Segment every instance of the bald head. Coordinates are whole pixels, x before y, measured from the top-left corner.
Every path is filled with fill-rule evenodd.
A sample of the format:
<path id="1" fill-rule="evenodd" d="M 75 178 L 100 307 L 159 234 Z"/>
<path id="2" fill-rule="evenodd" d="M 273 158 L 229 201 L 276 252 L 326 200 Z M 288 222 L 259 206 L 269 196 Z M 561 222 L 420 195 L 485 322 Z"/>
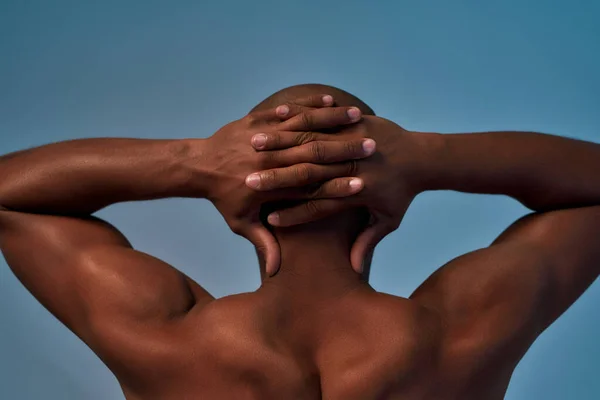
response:
<path id="1" fill-rule="evenodd" d="M 285 88 L 275 93 L 268 97 L 252 109 L 252 111 L 258 111 L 273 108 L 285 103 L 292 102 L 296 99 L 317 94 L 327 94 L 333 96 L 335 101 L 335 106 L 353 106 L 359 108 L 364 115 L 375 115 L 374 111 L 365 103 L 355 96 L 341 89 L 332 86 L 319 84 L 302 84 Z"/>
<path id="2" fill-rule="evenodd" d="M 349 254 L 351 244 L 368 223 L 369 217 L 369 212 L 365 208 L 348 209 L 324 219 L 301 225 L 284 228 L 274 228 L 269 226 L 266 216 L 271 212 L 297 205 L 305 201 L 277 201 L 261 205 L 261 221 L 274 233 L 283 249 L 291 247 L 313 246 L 317 243 L 328 243 L 331 249 L 336 248 L 344 249 Z M 360 109 L 364 115 L 375 115 L 374 111 L 364 102 L 348 92 L 332 86 L 317 84 L 302 84 L 283 89 L 270 96 L 257 105 L 252 111 L 259 111 L 269 109 L 285 103 L 292 103 L 297 99 L 314 95 L 333 95 L 335 106 L 356 107 Z"/>

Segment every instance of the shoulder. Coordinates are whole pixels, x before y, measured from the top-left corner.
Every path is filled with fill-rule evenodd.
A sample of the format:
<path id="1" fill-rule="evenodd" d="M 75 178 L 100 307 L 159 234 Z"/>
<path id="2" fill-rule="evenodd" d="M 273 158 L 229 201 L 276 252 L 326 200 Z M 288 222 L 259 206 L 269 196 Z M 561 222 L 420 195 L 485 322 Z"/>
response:
<path id="1" fill-rule="evenodd" d="M 264 335 L 263 325 L 266 317 L 261 313 L 260 300 L 254 293 L 243 293 L 220 298 L 213 301 L 198 312 L 193 323 L 201 327 L 201 333 L 199 337 L 204 343 L 202 347 L 229 349 L 235 348 L 239 350 L 242 346 L 258 345 Z M 244 341 L 252 341 L 252 344 Z"/>

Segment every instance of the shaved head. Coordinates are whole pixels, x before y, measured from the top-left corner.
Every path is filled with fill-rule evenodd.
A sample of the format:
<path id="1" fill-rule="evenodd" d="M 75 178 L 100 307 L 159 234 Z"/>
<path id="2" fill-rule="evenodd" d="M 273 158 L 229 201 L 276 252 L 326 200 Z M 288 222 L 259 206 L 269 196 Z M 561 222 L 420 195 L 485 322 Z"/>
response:
<path id="1" fill-rule="evenodd" d="M 351 245 L 359 234 L 368 224 L 370 214 L 366 208 L 362 207 L 345 210 L 321 220 L 295 226 L 283 228 L 274 228 L 268 224 L 267 217 L 271 212 L 283 209 L 304 203 L 301 199 L 296 201 L 278 201 L 261 204 L 260 219 L 263 223 L 276 237 L 282 249 L 306 246 L 313 246 L 316 240 L 328 244 L 333 248 L 345 248 L 349 255 Z M 364 115 L 375 115 L 374 110 L 357 97 L 346 91 L 332 86 L 319 84 L 302 84 L 285 88 L 269 96 L 252 109 L 251 112 L 271 109 L 283 104 L 292 103 L 297 99 L 317 95 L 331 95 L 334 99 L 334 106 L 359 108 Z M 368 280 L 372 253 L 365 259 L 363 277 Z M 264 263 L 261 261 L 261 269 L 264 274 Z"/>
<path id="2" fill-rule="evenodd" d="M 279 201 L 266 203 L 261 206 L 260 218 L 264 225 L 275 235 L 282 246 L 299 246 L 315 242 L 310 240 L 318 233 L 320 239 L 331 244 L 331 246 L 341 246 L 349 251 L 351 244 L 368 223 L 369 219 L 369 212 L 362 207 L 345 210 L 321 220 L 286 228 L 275 228 L 270 226 L 267 221 L 267 217 L 271 212 L 294 206 L 306 202 L 302 200 L 295 201 Z M 334 99 L 334 106 L 349 107 L 358 107 L 364 115 L 375 115 L 374 111 L 365 103 L 355 96 L 341 89 L 331 86 L 319 84 L 303 84 L 285 88 L 273 94 L 258 104 L 252 111 L 260 111 L 274 108 L 285 103 L 293 103 L 297 99 L 317 95 L 331 95 Z M 370 262 L 370 257 L 365 266 L 365 275 L 368 279 Z"/>

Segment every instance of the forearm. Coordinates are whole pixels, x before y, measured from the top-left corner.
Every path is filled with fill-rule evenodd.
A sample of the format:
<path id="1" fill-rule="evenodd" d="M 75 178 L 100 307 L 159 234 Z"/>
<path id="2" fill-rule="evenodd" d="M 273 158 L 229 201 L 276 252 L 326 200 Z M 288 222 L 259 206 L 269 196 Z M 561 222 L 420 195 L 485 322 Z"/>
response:
<path id="1" fill-rule="evenodd" d="M 187 197 L 202 192 L 202 188 L 197 187 L 201 182 L 191 165 L 190 140 L 157 140 L 102 138 L 76 140 L 51 144 L 0 157 L 0 205 L 11 210 L 52 214 L 89 214 L 114 203 L 138 200 L 147 200 L 170 197 Z"/>
<path id="2" fill-rule="evenodd" d="M 454 190 L 463 192 L 489 194 L 504 194 L 514 198 L 533 210 L 540 211 L 600 204 L 600 145 L 588 142 L 549 135 L 525 132 L 492 132 L 488 133 L 432 135 L 435 150 L 424 175 L 424 190 Z"/>

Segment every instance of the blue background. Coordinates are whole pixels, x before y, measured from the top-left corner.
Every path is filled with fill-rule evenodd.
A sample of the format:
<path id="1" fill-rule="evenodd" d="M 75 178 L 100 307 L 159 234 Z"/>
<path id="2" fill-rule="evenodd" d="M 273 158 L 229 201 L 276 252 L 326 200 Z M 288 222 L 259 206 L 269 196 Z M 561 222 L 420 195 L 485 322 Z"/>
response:
<path id="1" fill-rule="evenodd" d="M 231 120 L 239 118 L 264 97 L 290 84 L 317 82 L 339 86 L 366 100 L 378 113 L 412 130 L 454 132 L 508 129 L 543 131 L 600 142 L 600 2 L 579 0 L 547 1 L 300 1 L 138 2 L 116 1 L 3 1 L 0 6 L 0 153 L 71 138 L 109 136 L 155 138 L 206 137 Z M 0 399 L 122 399 L 120 388 L 104 365 L 79 341 L 33 299 L 0 260 Z M 217 296 L 256 289 L 260 281 L 252 246 L 230 233 L 218 214 L 206 200 L 175 200 L 115 205 L 99 214 L 118 226 L 138 248 L 151 253 L 182 269 Z M 484 246 L 526 210 L 509 198 L 440 192 L 423 194 L 412 206 L 401 228 L 382 243 L 375 257 L 372 284 L 377 289 L 406 297 L 436 268 L 457 255 Z M 571 309 L 538 340 L 516 370 L 506 399 L 600 399 L 600 286 L 597 282 Z"/>

